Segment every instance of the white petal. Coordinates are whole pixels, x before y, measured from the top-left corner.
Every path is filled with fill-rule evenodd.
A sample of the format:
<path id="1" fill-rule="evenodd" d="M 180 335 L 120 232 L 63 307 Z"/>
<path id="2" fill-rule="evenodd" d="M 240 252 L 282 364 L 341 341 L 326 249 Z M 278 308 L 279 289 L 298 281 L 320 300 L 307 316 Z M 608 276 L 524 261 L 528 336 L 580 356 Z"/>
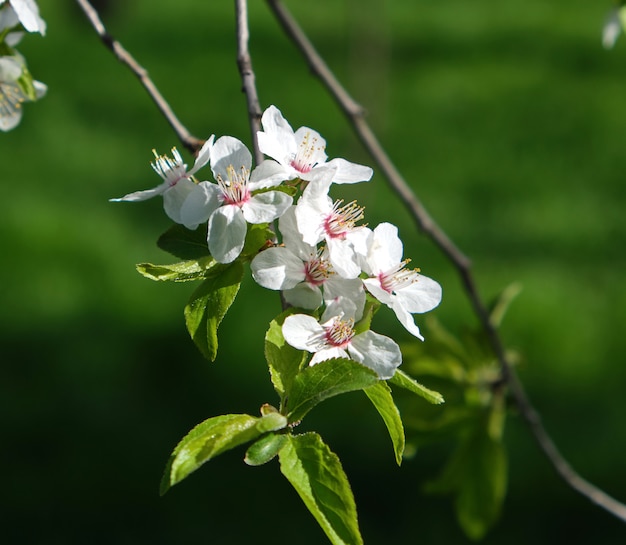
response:
<path id="1" fill-rule="evenodd" d="M 395 299 L 391 307 L 396 315 L 399 321 L 407 331 L 416 337 L 423 341 L 424 339 L 417 325 L 415 324 L 413 316 Z"/>
<path id="2" fill-rule="evenodd" d="M 439 304 L 442 298 L 442 288 L 437 282 L 423 275 L 419 275 L 417 281 L 402 289 L 396 292 L 396 296 L 398 300 L 407 311 L 411 313 L 423 313 L 431 310 Z"/>
<path id="3" fill-rule="evenodd" d="M 310 366 L 312 366 L 326 360 L 340 358 L 344 358 L 348 359 L 349 355 L 346 351 L 340 348 L 336 347 L 331 347 L 326 349 L 317 351 L 309 363 Z"/>
<path id="4" fill-rule="evenodd" d="M 248 184 L 250 191 L 272 187 L 274 187 L 289 178 L 289 173 L 284 167 L 275 161 L 271 160 L 265 160 L 253 170 L 250 176 L 250 180 Z"/>
<path id="5" fill-rule="evenodd" d="M 332 324 L 335 318 L 339 317 L 344 321 L 352 319 L 356 319 L 356 315 L 358 310 L 355 302 L 347 298 L 339 297 L 328 302 L 325 310 L 320 321 L 326 326 L 328 326 Z"/>
<path id="6" fill-rule="evenodd" d="M 206 165 L 209 161 L 211 156 L 211 152 L 214 142 L 215 136 L 211 135 L 208 140 L 204 143 L 202 147 L 199 151 L 196 157 L 194 165 L 192 169 L 188 171 L 188 175 L 190 176 L 194 174 L 201 168 Z"/>
<path id="7" fill-rule="evenodd" d="M 138 191 L 130 193 L 120 198 L 109 199 L 112 202 L 119 202 L 123 201 L 130 202 L 134 202 L 143 201 L 156 196 L 161 195 L 170 188 L 170 183 L 166 181 L 161 184 L 153 189 Z"/>
<path id="8" fill-rule="evenodd" d="M 34 0 L 11 0 L 10 3 L 17 14 L 20 21 L 24 27 L 29 32 L 38 32 L 44 35 L 46 28 L 46 24 L 40 16 L 38 7 Z"/>
<path id="9" fill-rule="evenodd" d="M 258 145 L 260 150 L 280 163 L 286 165 L 289 157 L 294 156 L 297 150 L 297 145 L 293 129 L 283 116 L 279 109 L 272 105 L 264 111 L 261 121 L 264 130 L 257 132 Z"/>
<path id="10" fill-rule="evenodd" d="M 369 246 L 367 254 L 367 262 L 370 269 L 367 273 L 374 275 L 387 271 L 396 266 L 402 261 L 403 245 L 398 235 L 398 231 L 396 226 L 390 223 L 380 223 L 373 231 L 373 235 L 369 241 Z"/>
<path id="11" fill-rule="evenodd" d="M 227 167 L 232 166 L 238 175 L 242 166 L 249 171 L 252 163 L 252 157 L 250 152 L 244 144 L 239 140 L 230 136 L 223 136 L 218 139 L 211 148 L 210 155 L 210 159 L 211 167 L 216 178 L 219 176 L 228 181 L 228 176 Z"/>
<path id="12" fill-rule="evenodd" d="M 270 191 L 252 196 L 249 201 L 242 206 L 243 215 L 246 221 L 253 224 L 265 223 L 273 221 L 279 217 L 291 206 L 293 201 L 292 197 L 280 191 Z"/>
<path id="13" fill-rule="evenodd" d="M 296 314 L 287 317 L 283 323 L 282 330 L 285 341 L 292 346 L 300 350 L 305 350 L 309 352 L 317 352 L 327 346 L 322 340 L 325 332 L 322 326 L 312 316 L 301 314 Z"/>
<path id="14" fill-rule="evenodd" d="M 355 308 L 353 312 L 353 318 L 358 322 L 362 317 L 366 298 L 361 279 L 356 278 L 354 279 L 346 279 L 342 278 L 337 275 L 332 275 L 323 285 L 324 295 L 324 299 L 327 305 L 342 298 L 353 302 Z"/>
<path id="15" fill-rule="evenodd" d="M 313 310 L 322 305 L 322 296 L 320 288 L 303 282 L 295 286 L 294 288 L 283 291 L 283 299 L 292 306 L 305 309 Z"/>
<path id="16" fill-rule="evenodd" d="M 327 166 L 336 168 L 336 172 L 333 182 L 339 184 L 348 184 L 370 180 L 373 174 L 373 169 L 369 167 L 349 162 L 341 158 L 335 158 L 324 165 Z"/>
<path id="17" fill-rule="evenodd" d="M 394 296 L 385 290 L 381 287 L 380 282 L 378 278 L 369 278 L 363 280 L 363 283 L 367 289 L 377 300 L 386 305 L 391 307 L 394 299 Z"/>
<path id="18" fill-rule="evenodd" d="M 324 218 L 332 209 L 332 201 L 327 195 L 322 198 L 316 199 L 306 199 L 302 196 L 296 205 L 295 214 L 298 230 L 301 234 L 304 242 L 310 245 L 314 246 L 323 239 L 323 224 Z"/>
<path id="19" fill-rule="evenodd" d="M 326 240 L 330 261 L 335 272 L 344 278 L 350 279 L 358 277 L 361 272 L 360 267 L 357 262 L 353 247 L 350 241 L 346 239 L 336 239 L 330 238 Z"/>
<path id="20" fill-rule="evenodd" d="M 219 208 L 213 212 L 209 219 L 208 228 L 208 246 L 211 254 L 219 263 L 229 263 L 235 260 L 240 254 L 244 245 L 247 227 L 246 222 L 240 209 L 234 205 L 227 205 Z"/>
<path id="21" fill-rule="evenodd" d="M 327 154 L 325 153 L 326 143 L 325 139 L 316 131 L 308 127 L 300 127 L 295 132 L 295 139 L 298 146 L 297 154 L 305 152 L 307 161 L 312 167 L 324 164 L 327 158 Z"/>
<path id="22" fill-rule="evenodd" d="M 256 282 L 267 289 L 278 290 L 287 290 L 293 288 L 305 278 L 303 261 L 287 249 L 283 247 L 277 247 L 264 250 L 255 256 L 251 263 L 252 276 Z"/>
<path id="23" fill-rule="evenodd" d="M 198 225 L 207 221 L 210 216 L 220 205 L 219 197 L 222 193 L 217 185 L 206 181 L 194 185 L 194 189 L 187 197 L 183 203 L 180 213 L 181 223 L 190 229 L 195 229 Z"/>
<path id="24" fill-rule="evenodd" d="M 296 206 L 291 206 L 285 211 L 279 219 L 279 228 L 283 242 L 288 249 L 302 259 L 302 261 L 308 260 L 310 256 L 316 254 L 316 246 L 308 244 L 303 241 L 302 235 L 298 230 L 295 212 Z"/>
<path id="25" fill-rule="evenodd" d="M 396 369 L 402 362 L 402 355 L 399 347 L 392 339 L 368 330 L 354 337 L 348 347 L 348 351 L 351 357 L 356 361 L 374 370 L 382 380 L 390 379 L 394 374 Z"/>
<path id="26" fill-rule="evenodd" d="M 184 178 L 177 182 L 174 186 L 170 186 L 163 194 L 164 204 L 164 209 L 169 218 L 178 223 L 183 223 L 181 215 L 181 211 L 183 204 L 189 195 L 196 189 L 196 185 L 188 179 Z"/>
<path id="27" fill-rule="evenodd" d="M 604 48 L 611 49 L 614 45 L 622 30 L 621 20 L 619 15 L 620 9 L 617 7 L 611 10 L 605 22 L 602 33 L 602 41 Z"/>

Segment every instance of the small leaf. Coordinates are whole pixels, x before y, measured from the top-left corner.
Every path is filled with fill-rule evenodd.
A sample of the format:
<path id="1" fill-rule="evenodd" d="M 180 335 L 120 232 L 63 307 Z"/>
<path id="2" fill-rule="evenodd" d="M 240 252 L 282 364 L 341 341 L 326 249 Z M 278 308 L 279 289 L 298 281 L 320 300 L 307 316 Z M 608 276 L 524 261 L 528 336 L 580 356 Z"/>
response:
<path id="1" fill-rule="evenodd" d="M 165 493 L 169 488 L 182 480 L 206 462 L 225 451 L 255 439 L 262 433 L 256 426 L 262 418 L 257 418 L 244 414 L 230 414 L 210 418 L 193 428 L 179 443 L 174 450 L 169 460 L 161 482 L 161 495 Z"/>
<path id="2" fill-rule="evenodd" d="M 395 404 L 389 387 L 385 381 L 381 381 L 363 390 L 368 397 L 382 418 L 388 430 L 393 446 L 397 464 L 401 465 L 405 444 L 405 437 L 403 425 L 399 412 Z"/>
<path id="3" fill-rule="evenodd" d="M 211 361 L 215 361 L 218 346 L 217 329 L 234 300 L 238 292 L 243 275 L 243 267 L 238 260 L 225 268 L 219 276 L 206 279 L 194 292 L 185 308 L 184 314 L 187 328 L 194 342 L 205 357 Z"/>
<path id="4" fill-rule="evenodd" d="M 398 369 L 389 381 L 391 383 L 406 389 L 416 394 L 432 404 L 439 404 L 444 403 L 444 398 L 440 393 L 429 389 L 419 383 L 402 371 Z"/>
<path id="5" fill-rule="evenodd" d="M 257 253 L 275 239 L 275 235 L 273 231 L 269 229 L 268 224 L 248 224 L 245 242 L 241 255 L 251 259 L 256 256 Z"/>
<path id="6" fill-rule="evenodd" d="M 282 325 L 286 317 L 298 311 L 292 308 L 284 312 L 271 322 L 265 337 L 265 355 L 269 368 L 272 382 L 275 389 L 281 399 L 281 406 L 284 401 L 285 396 L 305 359 L 307 354 L 290 346 L 284 339 L 282 332 Z"/>
<path id="7" fill-rule="evenodd" d="M 210 256 L 168 265 L 156 265 L 149 263 L 143 263 L 136 265 L 138 272 L 147 278 L 157 281 L 169 281 L 180 282 L 191 281 L 206 278 L 208 275 L 213 276 L 219 273 L 223 268 Z"/>
<path id="8" fill-rule="evenodd" d="M 247 451 L 244 460 L 245 463 L 251 466 L 257 466 L 262 465 L 270 461 L 276 456 L 287 441 L 287 436 L 283 434 L 268 433 L 259 439 L 250 446 Z"/>
<path id="9" fill-rule="evenodd" d="M 500 292 L 494 301 L 490 304 L 489 314 L 490 320 L 495 327 L 499 327 L 511 303 L 519 294 L 522 290 L 521 284 L 517 283 L 513 283 Z"/>
<path id="10" fill-rule="evenodd" d="M 279 456 L 281 471 L 298 493 L 303 501 L 333 545 L 357 545 L 363 543 L 358 526 L 356 506 L 349 483 L 338 458 L 322 440 L 320 436 L 314 433 L 308 433 L 302 435 L 288 436 L 285 444 L 279 452 Z"/>
<path id="11" fill-rule="evenodd" d="M 199 259 L 210 255 L 208 248 L 207 237 L 207 224 L 203 224 L 195 230 L 186 229 L 183 225 L 176 224 L 161 235 L 157 242 L 158 247 L 167 252 L 183 260 Z"/>
<path id="12" fill-rule="evenodd" d="M 379 380 L 377 374 L 372 370 L 352 360 L 343 358 L 327 360 L 306 368 L 296 375 L 291 388 L 287 393 L 287 410 L 289 421 L 294 422 L 301 420 L 308 411 L 325 399 L 347 392 L 363 389 L 374 384 Z"/>

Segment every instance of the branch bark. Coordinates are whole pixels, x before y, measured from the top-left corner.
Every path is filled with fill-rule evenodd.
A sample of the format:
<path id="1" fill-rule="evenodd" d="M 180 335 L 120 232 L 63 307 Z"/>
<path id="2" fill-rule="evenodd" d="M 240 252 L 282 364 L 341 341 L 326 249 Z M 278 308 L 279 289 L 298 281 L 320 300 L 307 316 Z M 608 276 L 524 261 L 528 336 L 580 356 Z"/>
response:
<path id="1" fill-rule="evenodd" d="M 143 68 L 123 46 L 108 33 L 96 10 L 88 0 L 76 0 L 79 6 L 106 47 L 111 50 L 118 60 L 127 66 L 139 80 L 175 132 L 181 142 L 190 152 L 195 153 L 201 148 L 203 141 L 192 135 L 179 120 L 167 102 L 149 76 L 147 70 Z"/>
<path id="2" fill-rule="evenodd" d="M 364 118 L 364 109 L 349 94 L 333 74 L 296 21 L 280 0 L 267 0 L 268 5 L 283 29 L 303 55 L 311 71 L 326 87 L 348 119 L 355 132 L 413 218 L 416 224 L 446 256 L 457 271 L 474 311 L 489 339 L 491 347 L 500 365 L 503 381 L 508 385 L 511 396 L 539 446 L 557 473 L 569 487 L 622 521 L 626 523 L 626 506 L 584 479 L 574 471 L 558 450 L 543 425 L 539 415 L 531 403 L 516 373 L 507 357 L 502 340 L 478 291 L 469 259 L 435 222 L 401 175 L 393 163 Z"/>
<path id="3" fill-rule="evenodd" d="M 242 81 L 242 90 L 246 96 L 253 151 L 255 159 L 255 164 L 258 165 L 263 161 L 263 155 L 258 148 L 257 133 L 261 127 L 261 120 L 262 114 L 255 82 L 255 75 L 252 66 L 251 58 L 248 47 L 249 37 L 249 33 L 247 9 L 247 0 L 235 0 L 236 22 L 237 50 L 237 62 Z"/>

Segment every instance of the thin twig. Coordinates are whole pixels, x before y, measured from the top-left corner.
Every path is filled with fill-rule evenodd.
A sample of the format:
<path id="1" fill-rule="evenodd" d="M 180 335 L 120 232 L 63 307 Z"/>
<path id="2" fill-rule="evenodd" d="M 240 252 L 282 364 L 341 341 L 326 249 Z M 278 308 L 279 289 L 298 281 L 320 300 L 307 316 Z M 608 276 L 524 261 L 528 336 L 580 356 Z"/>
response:
<path id="1" fill-rule="evenodd" d="M 126 49 L 108 33 L 100 18 L 98 13 L 88 0 L 76 0 L 82 10 L 106 47 L 112 51 L 119 61 L 126 65 L 139 80 L 177 135 L 183 146 L 193 153 L 197 152 L 204 142 L 192 135 L 178 119 L 169 105 L 150 78 L 147 71 L 138 63 Z"/>
<path id="2" fill-rule="evenodd" d="M 558 474 L 571 488 L 616 517 L 626 522 L 626 506 L 610 496 L 578 475 L 560 453 L 544 427 L 538 414 L 532 405 L 507 356 L 500 335 L 490 318 L 489 313 L 478 292 L 469 260 L 434 221 L 394 165 L 364 118 L 364 109 L 352 98 L 335 77 L 298 24 L 280 0 L 267 0 L 268 5 L 283 28 L 304 56 L 312 73 L 320 79 L 346 115 L 354 130 L 387 179 L 393 189 L 407 208 L 418 226 L 448 258 L 458 272 L 467 295 L 478 318 L 489 339 L 492 348 L 502 370 L 503 379 L 507 384 L 518 409 L 525 420 L 538 444 Z"/>
<path id="3" fill-rule="evenodd" d="M 235 0 L 237 47 L 237 62 L 242 81 L 242 90 L 246 96 L 252 143 L 256 165 L 260 164 L 263 159 L 263 155 L 259 150 L 257 138 L 257 133 L 261 127 L 260 123 L 262 114 L 255 82 L 255 75 L 252 66 L 251 58 L 248 47 L 249 35 L 247 8 L 247 0 Z"/>

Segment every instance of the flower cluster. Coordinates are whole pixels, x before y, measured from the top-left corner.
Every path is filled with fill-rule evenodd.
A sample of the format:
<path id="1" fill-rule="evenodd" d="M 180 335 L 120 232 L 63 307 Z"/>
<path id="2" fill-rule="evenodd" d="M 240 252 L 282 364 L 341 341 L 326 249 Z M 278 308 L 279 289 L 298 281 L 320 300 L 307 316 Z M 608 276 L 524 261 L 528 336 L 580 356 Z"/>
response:
<path id="1" fill-rule="evenodd" d="M 14 47 L 18 44 L 25 32 L 45 34 L 46 24 L 40 16 L 38 8 L 34 0 L 0 0 L 0 131 L 9 131 L 19 124 L 22 114 L 21 106 L 23 102 L 36 100 L 44 95 L 47 89 L 46 85 L 33 79 L 28 70 L 23 56 L 19 54 Z"/>
<path id="2" fill-rule="evenodd" d="M 374 370 L 382 380 L 391 378 L 402 361 L 399 346 L 391 339 L 369 330 L 369 321 L 363 319 L 368 298 L 389 307 L 409 333 L 423 340 L 412 314 L 428 312 L 441 301 L 441 288 L 437 282 L 408 267 L 409 260 L 403 258 L 403 245 L 393 224 L 383 223 L 372 229 L 362 224 L 364 209 L 355 202 L 334 201 L 329 195 L 332 184 L 348 184 L 369 181 L 373 173 L 371 168 L 341 159 L 327 160 L 325 140 L 314 130 L 304 126 L 294 131 L 276 107 L 270 106 L 262 116 L 262 129 L 257 136 L 260 149 L 268 158 L 252 169 L 252 155 L 242 142 L 233 137 L 209 138 L 200 151 L 192 168 L 188 170 L 176 148 L 172 150 L 173 158 L 158 155 L 152 166 L 163 181 L 154 189 L 131 193 L 113 201 L 139 201 L 158 195 L 163 195 L 165 213 L 174 221 L 190 229 L 206 223 L 208 250 L 216 262 L 228 264 L 240 257 L 250 224 L 274 224 L 275 237 L 250 259 L 253 279 L 264 288 L 280 291 L 286 304 L 303 311 L 286 317 L 282 330 L 286 342 L 298 349 L 312 353 L 310 365 L 333 358 L 350 358 Z M 196 172 L 208 163 L 214 180 L 197 181 Z"/>

